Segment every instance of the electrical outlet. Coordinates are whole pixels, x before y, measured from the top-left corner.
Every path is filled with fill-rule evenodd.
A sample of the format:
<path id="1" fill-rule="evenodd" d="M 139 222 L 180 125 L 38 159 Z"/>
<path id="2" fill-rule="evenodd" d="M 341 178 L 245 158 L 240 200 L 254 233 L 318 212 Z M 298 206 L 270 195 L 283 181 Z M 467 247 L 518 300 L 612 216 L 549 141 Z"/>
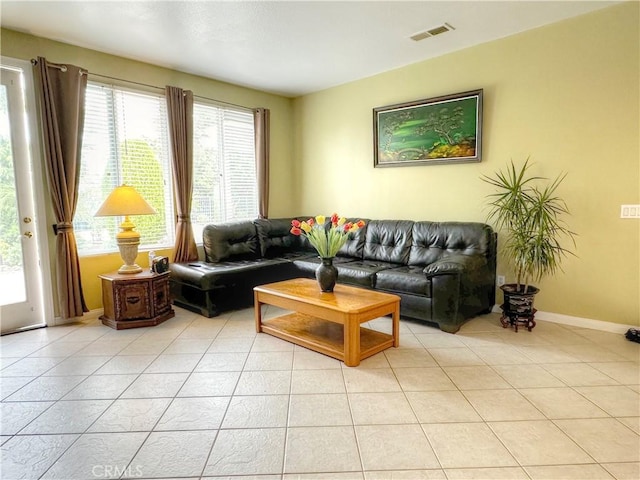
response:
<path id="1" fill-rule="evenodd" d="M 498 287 L 504 285 L 505 283 L 505 276 L 501 275 L 498 275 L 497 278 L 497 285 Z"/>
<path id="2" fill-rule="evenodd" d="M 621 211 L 620 218 L 640 218 L 640 205 L 621 205 Z"/>

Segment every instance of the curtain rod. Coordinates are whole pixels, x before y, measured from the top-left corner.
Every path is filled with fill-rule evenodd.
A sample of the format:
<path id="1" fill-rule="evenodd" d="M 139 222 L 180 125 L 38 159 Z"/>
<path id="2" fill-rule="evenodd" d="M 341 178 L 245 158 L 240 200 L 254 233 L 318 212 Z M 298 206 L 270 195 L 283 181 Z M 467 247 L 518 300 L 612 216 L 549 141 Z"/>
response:
<path id="1" fill-rule="evenodd" d="M 89 72 L 83 69 L 80 70 L 80 75 L 86 74 L 99 77 L 137 85 L 159 90 L 165 91 L 165 88 L 140 82 L 133 81 L 96 73 Z M 252 108 L 241 105 L 210 98 L 198 95 L 194 95 L 195 98 L 207 100 L 216 103 L 235 107 L 247 110 L 253 111 Z M 48 66 L 55 68 L 57 68 L 63 72 L 67 72 L 67 66 L 63 64 L 55 64 L 47 61 Z M 31 59 L 31 64 L 35 66 L 39 61 L 36 59 Z"/>
<path id="2" fill-rule="evenodd" d="M 62 64 L 57 64 L 49 62 L 47 62 L 47 66 L 49 67 L 56 68 L 58 69 L 64 73 L 66 73 L 68 69 L 66 65 Z M 89 73 L 89 72 L 81 68 L 80 67 L 79 73 L 81 76 Z M 30 61 L 33 66 L 34 66 L 38 64 L 38 60 L 36 59 L 31 59 Z"/>
<path id="3" fill-rule="evenodd" d="M 155 89 L 165 91 L 165 88 L 153 85 L 119 78 L 101 74 L 90 72 L 89 73 L 90 76 L 95 76 L 137 85 Z M 241 105 L 210 98 L 194 94 L 195 98 L 203 99 L 211 101 L 215 103 L 231 106 L 248 110 L 252 111 L 252 108 Z"/>

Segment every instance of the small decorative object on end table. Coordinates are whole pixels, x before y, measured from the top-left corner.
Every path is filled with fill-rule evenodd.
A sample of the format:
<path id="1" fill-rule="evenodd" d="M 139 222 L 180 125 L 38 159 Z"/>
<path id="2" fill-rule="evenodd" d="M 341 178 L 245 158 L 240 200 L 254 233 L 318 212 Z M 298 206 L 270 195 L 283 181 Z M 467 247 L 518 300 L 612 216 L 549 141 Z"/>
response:
<path id="1" fill-rule="evenodd" d="M 169 272 L 159 274 L 146 271 L 137 274 L 120 274 L 116 272 L 101 275 L 104 313 L 100 318 L 102 323 L 115 329 L 123 329 L 141 327 L 154 326 L 176 315 L 171 306 L 171 302 L 169 290 Z"/>
<path id="2" fill-rule="evenodd" d="M 168 257 L 162 256 L 157 256 L 152 259 L 151 265 L 151 271 L 159 274 L 163 273 L 168 272 L 169 268 L 169 262 Z"/>
<path id="3" fill-rule="evenodd" d="M 330 223 L 326 221 L 326 217 L 322 215 L 301 222 L 295 219 L 291 221 L 292 227 L 290 231 L 293 235 L 306 237 L 319 254 L 321 262 L 316 271 L 316 278 L 322 292 L 333 292 L 338 274 L 337 270 L 333 265 L 333 259 L 352 233 L 363 227 L 366 223 L 362 220 L 355 222 L 347 222 L 346 218 L 334 213 L 330 218 Z"/>

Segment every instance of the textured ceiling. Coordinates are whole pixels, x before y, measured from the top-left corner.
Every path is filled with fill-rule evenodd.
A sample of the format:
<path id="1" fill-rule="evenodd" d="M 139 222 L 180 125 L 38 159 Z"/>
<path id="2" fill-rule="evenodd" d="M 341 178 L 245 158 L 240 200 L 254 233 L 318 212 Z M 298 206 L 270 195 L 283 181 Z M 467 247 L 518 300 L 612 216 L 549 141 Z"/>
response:
<path id="1" fill-rule="evenodd" d="M 257 89 L 289 96 L 306 94 L 510 35 L 602 8 L 618 2 L 564 0 L 560 1 L 350 1 L 128 1 L 124 2 L 58 1 L 34 2 L 1 0 L 0 4 L 1 22 L 3 27 L 95 50 Z M 456 30 L 418 42 L 408 39 L 411 35 L 446 23 Z"/>

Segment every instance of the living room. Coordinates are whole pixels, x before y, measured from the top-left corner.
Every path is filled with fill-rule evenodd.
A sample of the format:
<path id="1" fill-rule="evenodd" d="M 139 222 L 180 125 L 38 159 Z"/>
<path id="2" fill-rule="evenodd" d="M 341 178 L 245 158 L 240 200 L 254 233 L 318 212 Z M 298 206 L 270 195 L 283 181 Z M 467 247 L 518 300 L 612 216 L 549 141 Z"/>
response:
<path id="1" fill-rule="evenodd" d="M 538 311 L 560 315 L 637 326 L 640 306 L 633 300 L 639 288 L 638 230 L 634 220 L 620 219 L 620 205 L 637 203 L 637 140 L 634 134 L 637 122 L 635 42 L 634 1 L 565 21 L 298 98 L 281 97 L 8 30 L 2 30 L 3 55 L 27 60 L 42 55 L 52 60 L 72 63 L 101 74 L 152 85 L 179 84 L 199 95 L 231 103 L 269 108 L 272 114 L 269 218 L 334 212 L 366 218 L 399 218 L 440 221 L 485 221 L 485 197 L 492 191 L 479 178 L 502 168 L 511 160 L 522 163 L 529 156 L 536 167 L 536 174 L 553 177 L 565 171 L 568 175 L 561 192 L 569 207 L 571 228 L 578 233 L 576 255 L 563 264 L 564 273 L 544 280 Z M 376 107 L 476 89 L 484 88 L 484 157 L 481 163 L 404 168 L 373 169 L 371 110 Z M 89 309 L 101 308 L 101 297 L 98 274 L 115 269 L 121 258 L 117 254 L 81 259 L 82 280 Z M 594 39 L 587 33 L 600 24 L 617 26 Z M 618 275 L 610 276 L 610 265 L 619 267 Z"/>
<path id="2" fill-rule="evenodd" d="M 269 93 L 78 47 L 4 28 L 1 32 L 2 56 L 27 61 L 42 55 L 49 60 L 77 65 L 99 74 L 151 85 L 178 85 L 201 96 L 249 107 L 263 107 L 271 110 L 270 218 L 337 212 L 351 217 L 484 222 L 486 218 L 486 197 L 492 188 L 480 179 L 504 167 L 511 159 L 519 163 L 530 157 L 537 175 L 552 177 L 564 172 L 568 174 L 559 192 L 572 211 L 567 221 L 577 234 L 575 252 L 562 263 L 563 271 L 540 282 L 541 293 L 536 300 L 538 316 L 550 328 L 599 329 L 621 337 L 627 328 L 640 326 L 640 230 L 636 219 L 620 219 L 621 205 L 640 205 L 640 142 L 639 5 L 631 0 L 573 18 L 312 93 L 291 97 Z M 373 168 L 372 108 L 482 88 L 484 92 L 483 119 L 483 159 L 478 163 L 390 168 Z M 79 259 L 86 304 L 93 313 L 102 310 L 102 289 L 98 275 L 115 270 L 122 263 L 118 252 Z M 629 466 L 629 478 L 636 478 L 639 459 L 600 462 Z M 595 461 L 578 457 L 574 463 L 565 459 L 555 464 L 598 465 Z M 175 325 L 206 320 L 180 314 Z M 498 274 L 513 277 L 502 258 L 498 259 Z M 620 382 L 638 392 L 638 378 Z M 524 475 L 524 470 L 504 470 L 508 478 Z M 526 464 L 497 463 L 494 468 L 515 468 Z M 617 477 L 613 469 L 600 472 L 602 478 Z M 452 469 L 479 466 L 452 462 Z M 140 250 L 139 263 L 143 266 L 148 252 Z M 546 331 L 542 327 L 530 333 L 532 339 Z M 622 416 L 635 419 L 636 440 L 638 412 Z M 409 334 L 430 335 L 418 327 Z M 171 257 L 172 248 L 156 251 Z M 530 342 L 520 332 L 517 342 Z M 247 311 L 235 318 L 247 321 Z M 48 206 L 49 224 L 55 223 Z M 292 469 L 292 476 L 305 471 Z M 51 253 L 54 238 L 50 232 Z"/>

